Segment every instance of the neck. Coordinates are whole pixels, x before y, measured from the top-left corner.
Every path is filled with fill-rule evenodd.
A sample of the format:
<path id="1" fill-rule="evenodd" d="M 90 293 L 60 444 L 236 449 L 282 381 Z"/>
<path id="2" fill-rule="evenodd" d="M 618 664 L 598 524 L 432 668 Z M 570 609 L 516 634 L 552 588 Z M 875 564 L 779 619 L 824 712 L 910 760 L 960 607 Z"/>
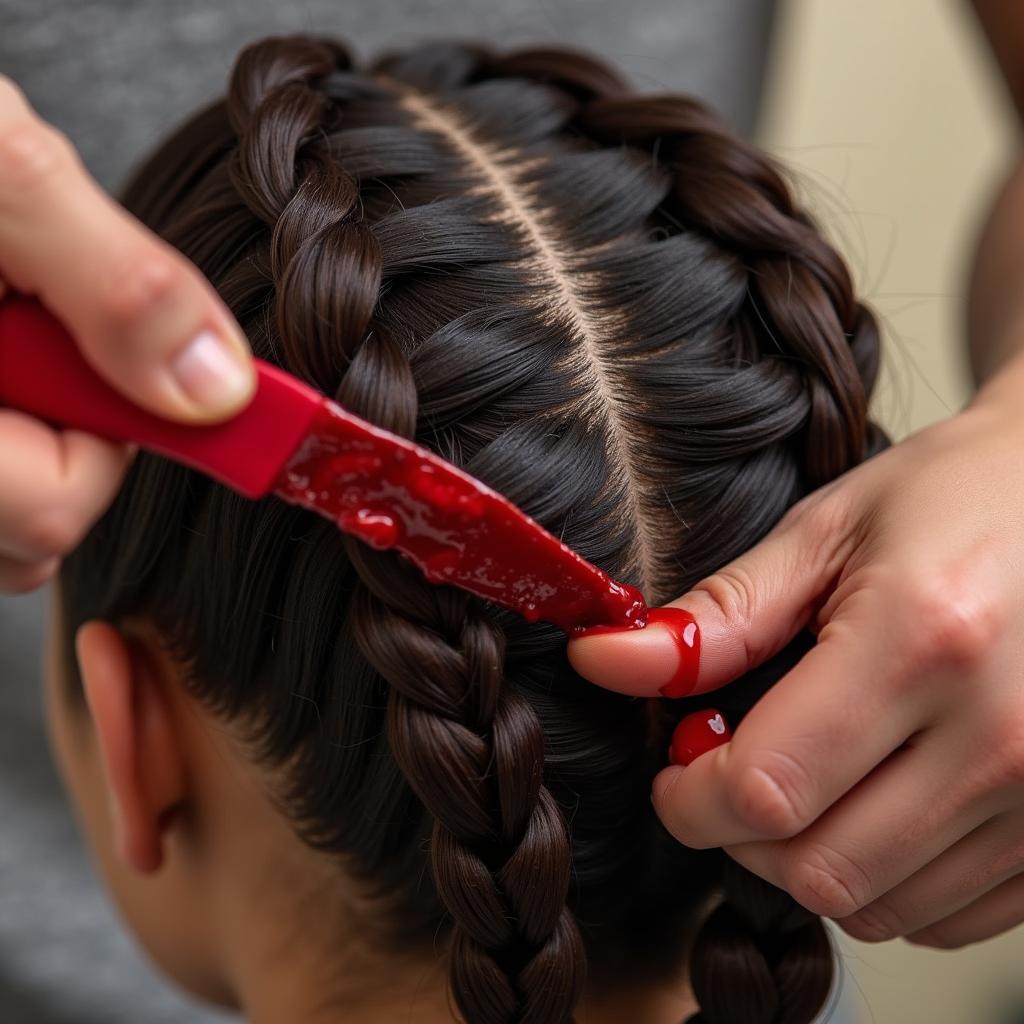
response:
<path id="1" fill-rule="evenodd" d="M 244 836 L 250 848 L 278 850 L 271 861 L 246 855 L 245 847 L 222 850 L 216 861 L 233 866 L 231 874 L 208 887 L 213 894 L 211 917 L 216 923 L 207 962 L 216 963 L 236 1005 L 251 1024 L 379 1024 L 383 1021 L 399 1021 L 403 1024 L 458 1024 L 447 988 L 447 963 L 431 949 L 404 954 L 382 953 L 367 928 L 380 910 L 340 873 L 331 857 L 317 858 L 301 847 L 280 816 L 256 813 L 242 791 L 232 791 L 232 799 L 217 802 L 243 818 L 236 827 L 224 829 L 229 836 Z M 580 1024 L 619 1024 L 630 1020 L 653 1024 L 679 1024 L 697 1009 L 686 980 L 657 984 L 594 977 L 575 1015 Z M 294 847 L 294 857 L 283 853 Z"/>

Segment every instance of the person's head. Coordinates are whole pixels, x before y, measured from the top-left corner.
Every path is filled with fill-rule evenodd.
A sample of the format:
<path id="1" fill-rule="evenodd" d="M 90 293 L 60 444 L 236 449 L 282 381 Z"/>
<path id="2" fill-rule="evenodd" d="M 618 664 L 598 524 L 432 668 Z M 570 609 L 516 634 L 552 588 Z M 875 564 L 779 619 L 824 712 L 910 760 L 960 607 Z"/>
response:
<path id="1" fill-rule="evenodd" d="M 590 686 L 571 671 L 561 633 L 424 580 L 400 556 L 370 550 L 324 521 L 271 497 L 253 504 L 191 471 L 142 453 L 115 505 L 63 567 L 51 704 L 57 751 L 92 844 L 126 916 L 161 965 L 192 990 L 229 1003 L 264 977 L 302 970 L 317 981 L 300 1012 L 343 1013 L 364 982 L 409 1003 L 411 991 L 445 991 L 430 964 L 447 969 L 453 1002 L 468 1024 L 566 1024 L 583 991 L 598 1001 L 630 989 L 679 987 L 687 971 L 705 1022 L 808 1024 L 827 996 L 834 966 L 822 922 L 718 852 L 688 850 L 666 835 L 648 799 L 675 721 L 700 704 L 628 698 Z M 881 443 L 865 412 L 877 365 L 877 333 L 840 260 L 796 204 L 772 163 L 689 98 L 636 96 L 601 62 L 556 50 L 496 54 L 475 46 L 434 44 L 357 69 L 339 44 L 298 38 L 255 43 L 238 58 L 227 97 L 188 120 L 136 173 L 123 196 L 126 206 L 201 267 L 244 328 L 257 355 L 283 366 L 362 416 L 434 449 L 506 495 L 588 559 L 663 603 L 753 544 L 804 494 L 853 466 Z M 808 643 L 804 637 L 763 669 L 714 696 L 734 724 Z"/>

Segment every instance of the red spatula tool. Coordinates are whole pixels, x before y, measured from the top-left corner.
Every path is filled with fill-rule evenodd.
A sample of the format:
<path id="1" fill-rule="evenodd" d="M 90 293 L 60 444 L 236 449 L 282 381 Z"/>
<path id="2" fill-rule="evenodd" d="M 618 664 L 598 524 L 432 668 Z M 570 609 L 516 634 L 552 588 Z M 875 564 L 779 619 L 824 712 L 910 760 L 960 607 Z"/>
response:
<path id="1" fill-rule="evenodd" d="M 250 405 L 228 422 L 211 426 L 188 426 L 165 420 L 141 409 L 112 388 L 86 362 L 68 331 L 36 301 L 11 294 L 0 302 L 0 405 L 33 415 L 57 427 L 81 430 L 114 441 L 134 444 L 199 470 L 253 500 L 270 494 L 314 510 L 375 548 L 394 548 L 409 557 L 432 582 L 453 585 L 517 611 L 530 621 L 544 619 L 574 635 L 596 625 L 643 627 L 648 609 L 638 590 L 615 581 L 558 540 L 497 492 L 418 445 L 364 421 L 278 368 L 257 360 L 258 389 Z"/>

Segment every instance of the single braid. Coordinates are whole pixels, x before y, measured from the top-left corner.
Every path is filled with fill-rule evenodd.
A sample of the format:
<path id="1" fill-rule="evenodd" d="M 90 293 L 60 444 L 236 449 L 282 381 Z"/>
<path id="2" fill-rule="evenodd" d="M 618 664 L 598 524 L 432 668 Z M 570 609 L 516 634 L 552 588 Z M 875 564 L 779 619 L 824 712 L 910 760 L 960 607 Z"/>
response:
<path id="1" fill-rule="evenodd" d="M 803 908 L 784 892 L 726 858 L 722 870 L 723 899 L 702 924 L 691 953 L 689 967 L 690 984 L 701 1010 L 689 1018 L 686 1024 L 807 1024 L 818 1016 L 831 990 L 833 953 L 822 919 Z"/>
<path id="2" fill-rule="evenodd" d="M 379 242 L 361 219 L 358 184 L 327 151 L 322 134 L 337 124 L 339 110 L 317 86 L 335 71 L 348 66 L 349 59 L 341 46 L 320 40 L 293 37 L 267 40 L 246 49 L 235 65 L 229 89 L 228 113 L 240 142 L 229 166 L 230 181 L 251 212 L 271 228 L 268 271 L 276 294 L 276 332 L 285 348 L 283 358 L 298 374 L 330 393 L 346 367 L 339 356 L 350 362 L 365 340 L 380 290 L 382 260 Z"/>
<path id="3" fill-rule="evenodd" d="M 737 317 L 741 358 L 759 361 L 770 357 L 796 360 L 812 398 L 801 446 L 807 487 L 818 487 L 860 462 L 885 441 L 867 418 L 867 399 L 877 374 L 878 333 L 872 313 L 855 300 L 852 282 L 845 264 L 794 202 L 785 181 L 767 156 L 726 129 L 702 104 L 685 98 L 645 99 L 629 97 L 597 99 L 583 107 L 577 123 L 603 142 L 657 147 L 658 158 L 676 171 L 670 209 L 682 225 L 698 230 L 741 257 L 750 273 L 749 299 Z M 723 900 L 702 925 L 692 946 L 689 968 L 692 989 L 701 1009 L 687 1024 L 807 1024 L 820 1012 L 832 985 L 835 962 L 824 924 L 785 893 L 726 858 L 723 867 Z"/>
<path id="4" fill-rule="evenodd" d="M 744 332 L 754 341 L 745 358 L 763 358 L 767 354 L 798 361 L 811 390 L 811 410 L 804 433 L 803 456 L 808 487 L 818 487 L 860 462 L 873 448 L 878 434 L 868 426 L 866 397 L 873 386 L 878 368 L 878 330 L 872 313 L 856 300 L 847 266 L 804 212 L 795 206 L 789 188 L 769 156 L 730 132 L 700 101 L 681 97 L 630 97 L 596 99 L 581 111 L 578 122 L 582 130 L 607 143 L 636 145 L 656 149 L 659 159 L 675 170 L 672 211 L 684 225 L 697 229 L 742 257 L 750 272 L 750 302 L 742 315 Z M 849 387 L 851 379 L 860 380 L 861 387 Z"/>
<path id="5" fill-rule="evenodd" d="M 581 938 L 566 904 L 571 866 L 571 845 L 563 815 L 543 783 L 544 737 L 533 707 L 504 681 L 504 636 L 477 601 L 457 593 L 432 588 L 407 572 L 402 587 L 395 587 L 395 562 L 362 549 L 350 551 L 364 586 L 357 591 L 350 612 L 362 654 L 389 683 L 388 736 L 394 754 L 415 792 L 434 819 L 430 853 L 435 882 L 454 923 L 450 960 L 450 986 L 464 1019 L 475 1024 L 561 1024 L 570 1020 L 584 983 L 585 959 Z"/>
<path id="6" fill-rule="evenodd" d="M 567 1024 L 584 984 L 586 958 L 580 934 L 566 903 L 573 855 L 564 815 L 543 783 L 544 739 L 539 719 L 530 703 L 504 682 L 504 632 L 491 621 L 481 602 L 429 584 L 391 555 L 374 552 L 346 537 L 347 553 L 358 577 L 350 602 L 349 621 L 362 654 L 389 685 L 387 731 L 390 748 L 415 793 L 434 820 L 429 852 L 437 891 L 453 921 L 449 959 L 451 992 L 469 1024 Z M 340 47 L 297 38 L 266 41 L 249 49 L 235 67 L 228 108 L 240 144 L 230 167 L 231 180 L 249 210 L 272 229 L 267 268 L 276 296 L 276 329 L 287 365 L 356 412 L 393 431 L 412 437 L 416 424 L 417 395 L 408 360 L 391 334 L 373 318 L 384 271 L 378 235 L 362 222 L 359 185 L 330 155 L 319 130 L 342 121 L 343 114 L 317 86 L 333 89 L 328 77 L 348 60 Z M 388 400 L 384 403 L 380 380 L 388 381 Z M 348 365 L 336 362 L 340 350 Z"/>

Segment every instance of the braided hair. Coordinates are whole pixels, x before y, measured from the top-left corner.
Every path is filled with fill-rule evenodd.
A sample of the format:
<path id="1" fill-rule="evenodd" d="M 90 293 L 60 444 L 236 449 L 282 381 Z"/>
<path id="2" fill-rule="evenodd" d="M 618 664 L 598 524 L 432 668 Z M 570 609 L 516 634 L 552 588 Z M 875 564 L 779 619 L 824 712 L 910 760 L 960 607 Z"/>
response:
<path id="1" fill-rule="evenodd" d="M 758 541 L 798 498 L 864 459 L 885 442 L 866 414 L 879 356 L 873 317 L 856 299 L 846 267 L 795 202 L 774 164 L 690 98 L 638 96 L 604 63 L 573 52 L 537 49 L 500 54 L 479 46 L 432 44 L 358 67 L 340 42 L 291 36 L 252 43 L 237 59 L 226 96 L 188 120 L 135 172 L 123 202 L 203 269 L 245 330 L 257 355 L 285 367 L 369 420 L 432 448 L 499 490 L 587 558 L 664 602 Z M 826 1001 L 834 967 L 822 921 L 718 852 L 689 850 L 668 837 L 647 797 L 684 702 L 638 700 L 594 688 L 572 673 L 561 633 L 422 578 L 397 554 L 371 550 L 308 513 L 271 499 L 252 504 L 193 472 L 146 454 L 135 461 L 122 495 L 62 570 L 66 633 L 91 617 L 148 616 L 188 668 L 188 690 L 217 713 L 243 724 L 299 834 L 362 881 L 376 911 L 365 927 L 384 948 L 430 949 L 443 937 L 453 1001 L 467 1024 L 567 1024 L 587 983 L 675 979 L 685 961 L 706 1024 L 808 1024 Z M 734 722 L 806 647 L 806 636 L 721 695 Z"/>

